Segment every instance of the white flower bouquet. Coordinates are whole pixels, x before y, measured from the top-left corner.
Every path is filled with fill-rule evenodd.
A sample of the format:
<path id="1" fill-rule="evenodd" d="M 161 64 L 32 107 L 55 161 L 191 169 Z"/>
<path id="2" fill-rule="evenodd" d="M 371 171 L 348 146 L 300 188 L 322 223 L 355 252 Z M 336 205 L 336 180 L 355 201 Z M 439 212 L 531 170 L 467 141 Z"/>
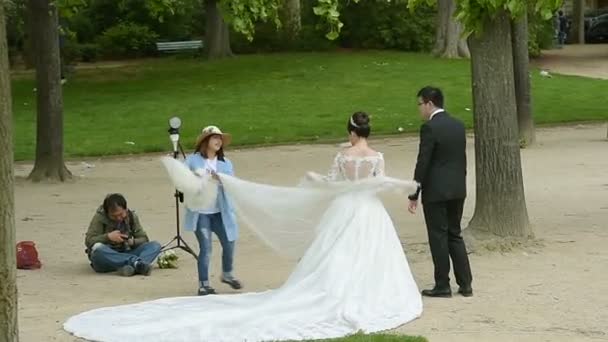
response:
<path id="1" fill-rule="evenodd" d="M 158 256 L 157 261 L 158 266 L 162 269 L 167 268 L 174 268 L 172 269 L 178 268 L 178 264 L 177 262 L 179 258 L 177 254 L 176 254 L 174 250 L 170 250 L 163 252 Z"/>

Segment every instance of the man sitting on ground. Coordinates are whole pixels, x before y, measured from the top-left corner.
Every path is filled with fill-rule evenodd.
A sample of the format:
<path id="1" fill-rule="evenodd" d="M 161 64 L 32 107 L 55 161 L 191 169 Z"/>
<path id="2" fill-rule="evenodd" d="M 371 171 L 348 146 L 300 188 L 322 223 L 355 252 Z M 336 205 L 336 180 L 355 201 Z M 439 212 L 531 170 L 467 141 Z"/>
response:
<path id="1" fill-rule="evenodd" d="M 136 213 L 128 209 L 126 199 L 120 194 L 110 194 L 105 199 L 93 217 L 85 237 L 86 250 L 93 269 L 99 273 L 104 273 L 116 271 L 122 276 L 131 276 L 135 274 L 150 275 L 152 268 L 152 264 L 161 251 L 161 245 L 155 241 L 150 241 L 140 222 Z"/>

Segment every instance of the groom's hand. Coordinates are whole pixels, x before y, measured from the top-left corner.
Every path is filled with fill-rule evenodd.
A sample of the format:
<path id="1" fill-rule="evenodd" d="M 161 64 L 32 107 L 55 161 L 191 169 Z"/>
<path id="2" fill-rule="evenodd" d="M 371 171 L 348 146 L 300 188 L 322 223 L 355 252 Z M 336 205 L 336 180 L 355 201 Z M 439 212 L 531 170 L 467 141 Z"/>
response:
<path id="1" fill-rule="evenodd" d="M 411 214 L 415 214 L 418 205 L 418 201 L 416 200 L 411 200 L 409 201 L 408 210 Z"/>

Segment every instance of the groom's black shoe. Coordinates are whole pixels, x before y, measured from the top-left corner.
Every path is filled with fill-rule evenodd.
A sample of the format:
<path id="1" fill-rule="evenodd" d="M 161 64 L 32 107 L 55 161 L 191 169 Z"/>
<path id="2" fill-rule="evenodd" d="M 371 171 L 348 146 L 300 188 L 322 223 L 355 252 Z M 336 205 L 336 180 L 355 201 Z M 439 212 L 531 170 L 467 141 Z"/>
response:
<path id="1" fill-rule="evenodd" d="M 465 297 L 472 297 L 473 295 L 473 291 L 471 287 L 469 286 L 467 287 L 459 287 L 458 292 L 460 294 Z"/>
<path id="2" fill-rule="evenodd" d="M 452 294 L 451 289 L 441 289 L 434 287 L 436 288 L 424 290 L 423 289 L 422 294 L 423 296 L 434 297 L 447 298 L 451 298 Z"/>

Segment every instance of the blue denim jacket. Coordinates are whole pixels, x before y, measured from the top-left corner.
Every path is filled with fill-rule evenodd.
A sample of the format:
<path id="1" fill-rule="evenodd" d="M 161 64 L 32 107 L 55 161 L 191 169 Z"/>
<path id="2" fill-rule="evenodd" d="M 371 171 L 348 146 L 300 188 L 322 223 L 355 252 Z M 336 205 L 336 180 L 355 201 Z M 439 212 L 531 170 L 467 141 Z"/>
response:
<path id="1" fill-rule="evenodd" d="M 226 232 L 229 241 L 235 241 L 238 237 L 238 227 L 233 205 L 228 197 L 225 193 L 223 187 L 220 185 L 218 192 L 217 204 L 220 211 Z M 195 231 L 199 220 L 202 220 L 201 225 L 204 227 L 210 227 L 209 216 L 185 208 L 184 229 L 188 231 Z M 186 158 L 185 163 L 190 169 L 194 171 L 205 167 L 205 158 L 198 152 L 190 155 Z M 224 161 L 218 160 L 217 163 L 217 173 L 221 173 L 233 176 L 234 172 L 232 164 L 226 157 Z"/>

